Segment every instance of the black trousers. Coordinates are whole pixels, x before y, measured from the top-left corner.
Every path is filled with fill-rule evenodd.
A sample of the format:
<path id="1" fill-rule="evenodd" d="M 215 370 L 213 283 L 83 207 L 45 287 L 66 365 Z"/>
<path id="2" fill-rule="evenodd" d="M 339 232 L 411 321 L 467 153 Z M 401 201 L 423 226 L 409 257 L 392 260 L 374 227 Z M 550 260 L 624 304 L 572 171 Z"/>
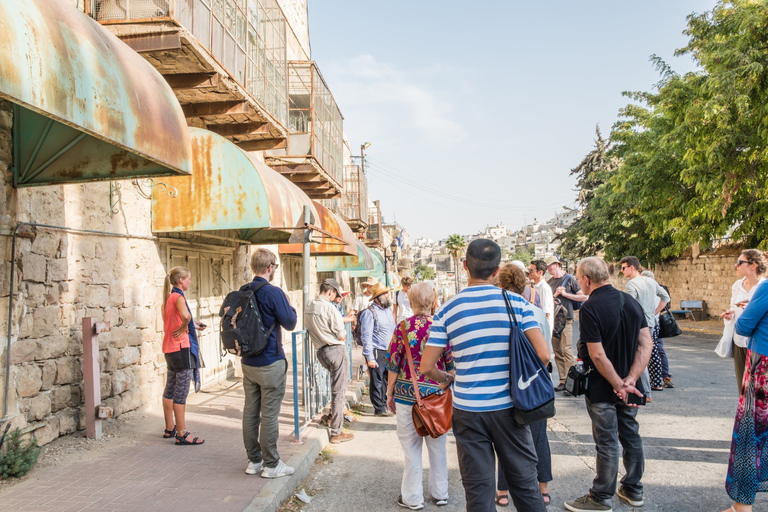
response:
<path id="1" fill-rule="evenodd" d="M 511 408 L 499 411 L 483 412 L 469 412 L 454 408 L 452 425 L 457 447 L 461 475 L 466 497 L 466 511 L 471 512 L 496 512 L 494 497 L 496 487 L 494 451 L 504 469 L 504 476 L 509 488 L 510 497 L 517 511 L 534 512 L 544 512 L 546 508 L 537 483 L 537 458 L 529 427 L 518 428 L 514 422 Z"/>
<path id="2" fill-rule="evenodd" d="M 374 349 L 373 354 L 378 366 L 377 368 L 368 368 L 370 380 L 370 399 L 374 409 L 374 413 L 382 413 L 387 412 L 386 397 L 388 373 L 384 365 L 386 362 L 386 350 Z"/>

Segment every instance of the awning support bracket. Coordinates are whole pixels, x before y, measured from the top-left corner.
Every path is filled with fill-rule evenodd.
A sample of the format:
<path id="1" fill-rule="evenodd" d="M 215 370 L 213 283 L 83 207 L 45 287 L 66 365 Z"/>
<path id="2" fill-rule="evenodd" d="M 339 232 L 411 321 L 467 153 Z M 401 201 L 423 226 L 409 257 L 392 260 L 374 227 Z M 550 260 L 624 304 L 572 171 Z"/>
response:
<path id="1" fill-rule="evenodd" d="M 34 161 L 35 161 L 53 125 L 53 120 L 49 119 L 43 132 L 37 143 L 35 148 L 21 175 L 20 180 L 22 183 L 26 183 L 26 178 Z M 20 124 L 19 107 L 14 104 L 14 124 Z M 17 139 L 17 135 L 14 134 L 14 143 L 18 145 L 21 141 Z"/>

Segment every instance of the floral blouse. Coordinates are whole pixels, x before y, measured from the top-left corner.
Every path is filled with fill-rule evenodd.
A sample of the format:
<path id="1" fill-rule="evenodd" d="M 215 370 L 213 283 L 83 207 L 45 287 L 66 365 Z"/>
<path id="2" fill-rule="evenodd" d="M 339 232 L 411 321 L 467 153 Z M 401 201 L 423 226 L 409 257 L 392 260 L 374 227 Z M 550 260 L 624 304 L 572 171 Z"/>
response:
<path id="1" fill-rule="evenodd" d="M 443 393 L 438 384 L 420 373 L 421 355 L 429 335 L 429 330 L 432 323 L 431 317 L 419 315 L 415 315 L 406 319 L 397 326 L 387 353 L 385 367 L 390 371 L 398 374 L 394 392 L 395 402 L 405 405 L 413 405 L 415 401 L 415 395 L 403 339 L 401 326 L 405 324 L 408 341 L 408 347 L 411 351 L 421 398 L 437 393 Z M 454 370 L 454 366 L 450 346 L 447 346 L 437 363 L 437 368 L 443 371 L 449 371 Z"/>

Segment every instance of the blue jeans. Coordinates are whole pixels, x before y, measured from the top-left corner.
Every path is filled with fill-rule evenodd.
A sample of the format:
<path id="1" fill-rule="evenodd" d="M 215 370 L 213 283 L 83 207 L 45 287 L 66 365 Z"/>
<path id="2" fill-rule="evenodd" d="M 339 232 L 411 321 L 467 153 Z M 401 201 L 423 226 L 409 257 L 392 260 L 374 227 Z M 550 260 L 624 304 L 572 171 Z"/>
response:
<path id="1" fill-rule="evenodd" d="M 643 488 L 641 481 L 644 470 L 644 458 L 642 440 L 639 434 L 639 425 L 636 419 L 637 408 L 629 407 L 623 403 L 592 403 L 586 398 L 587 409 L 592 422 L 593 437 L 596 445 L 596 475 L 590 493 L 594 499 L 602 503 L 609 502 L 616 492 L 619 463 L 619 442 L 623 450 L 623 462 L 626 474 L 620 482 L 632 495 L 642 496 Z"/>

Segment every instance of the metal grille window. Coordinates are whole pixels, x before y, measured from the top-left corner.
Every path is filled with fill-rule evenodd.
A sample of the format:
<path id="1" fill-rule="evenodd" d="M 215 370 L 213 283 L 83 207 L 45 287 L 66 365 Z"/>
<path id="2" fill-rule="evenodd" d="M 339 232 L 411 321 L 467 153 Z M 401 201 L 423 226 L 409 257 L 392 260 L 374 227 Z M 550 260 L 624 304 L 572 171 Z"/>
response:
<path id="1" fill-rule="evenodd" d="M 288 117 L 286 20 L 276 0 L 92 0 L 88 9 L 89 15 L 101 22 L 119 22 L 171 20 L 190 31 L 199 42 L 255 100 L 281 124 L 287 127 Z"/>
<path id="2" fill-rule="evenodd" d="M 357 219 L 368 223 L 368 200 L 367 179 L 365 175 L 361 170 L 360 166 L 354 165 L 346 165 L 344 168 L 344 189 L 341 198 L 340 212 L 346 219 L 350 220 Z"/>

